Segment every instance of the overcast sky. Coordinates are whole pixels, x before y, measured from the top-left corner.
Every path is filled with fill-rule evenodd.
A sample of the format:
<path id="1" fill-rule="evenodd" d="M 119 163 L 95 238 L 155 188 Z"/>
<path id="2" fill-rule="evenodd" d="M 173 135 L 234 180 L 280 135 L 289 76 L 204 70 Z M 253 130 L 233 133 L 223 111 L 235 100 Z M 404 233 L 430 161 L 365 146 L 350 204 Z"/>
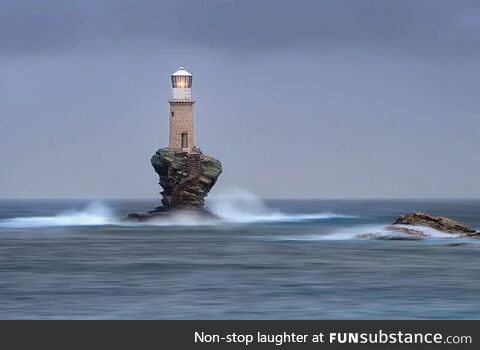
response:
<path id="1" fill-rule="evenodd" d="M 213 193 L 241 187 L 266 198 L 419 198 L 480 198 L 480 97 L 480 1 L 364 0 L 226 1 L 80 0 L 0 0 L 0 197 L 95 197 L 156 197 L 160 189 L 149 159 L 157 149 L 168 145 L 169 75 L 182 65 L 192 72 L 197 146 L 223 162 L 224 171 Z"/>

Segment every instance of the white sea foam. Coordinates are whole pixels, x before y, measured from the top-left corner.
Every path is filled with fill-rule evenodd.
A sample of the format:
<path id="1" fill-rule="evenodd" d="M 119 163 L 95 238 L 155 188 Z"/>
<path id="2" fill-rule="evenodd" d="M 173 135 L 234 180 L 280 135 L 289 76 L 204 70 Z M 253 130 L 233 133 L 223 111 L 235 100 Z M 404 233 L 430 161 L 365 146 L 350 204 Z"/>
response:
<path id="1" fill-rule="evenodd" d="M 352 227 L 340 228 L 329 234 L 304 236 L 303 239 L 308 240 L 348 240 L 360 238 L 363 235 L 370 235 L 378 239 L 386 239 L 400 237 L 408 237 L 408 235 L 399 231 L 394 231 L 388 228 L 392 225 L 381 225 L 378 224 L 374 225 L 360 225 Z M 425 235 L 424 238 L 454 238 L 459 236 L 457 235 L 448 234 L 429 227 L 424 226 L 402 225 L 397 225 L 398 227 L 418 231 Z M 295 237 L 295 239 L 302 239 L 302 237 Z M 368 239 L 368 236 L 364 237 Z"/>
<path id="2" fill-rule="evenodd" d="M 9 228 L 30 228 L 53 227 L 78 226 L 93 226 L 114 224 L 116 221 L 110 209 L 100 202 L 93 202 L 87 206 L 84 210 L 76 211 L 71 210 L 63 212 L 53 216 L 20 217 L 3 220 L 0 221 L 0 227 Z"/>
<path id="3" fill-rule="evenodd" d="M 193 215 L 178 214 L 165 218 L 160 218 L 143 223 L 136 223 L 123 221 L 113 213 L 111 209 L 100 202 L 96 202 L 89 205 L 83 210 L 63 212 L 52 216 L 20 217 L 0 220 L 0 227 L 9 228 L 21 228 L 79 226 L 115 225 L 122 226 L 191 226 L 237 224 L 270 223 L 290 223 L 333 219 L 340 218 L 355 218 L 350 216 L 327 213 L 301 213 L 289 214 L 267 207 L 261 199 L 246 191 L 236 190 L 210 198 L 207 203 L 210 210 L 220 218 L 214 219 Z"/>
<path id="4" fill-rule="evenodd" d="M 435 238 L 450 238 L 455 237 L 460 235 L 458 235 L 445 233 L 430 227 L 424 226 L 404 225 L 395 225 L 406 229 L 410 229 L 422 232 L 424 234 L 428 237 Z"/>
<path id="5" fill-rule="evenodd" d="M 207 201 L 208 207 L 225 222 L 236 223 L 250 223 L 273 222 L 296 222 L 322 220 L 340 218 L 355 218 L 352 216 L 342 215 L 331 213 L 300 213 L 288 214 L 268 207 L 263 200 L 246 190 L 231 190 L 225 193 L 214 196 Z"/>
<path id="6" fill-rule="evenodd" d="M 323 241 L 327 240 L 332 241 L 350 240 L 359 239 L 364 235 L 363 239 L 368 239 L 371 234 L 371 238 L 388 240 L 403 237 L 408 238 L 408 235 L 399 231 L 393 231 L 387 228 L 392 225 L 374 224 L 372 225 L 358 225 L 351 227 L 347 227 L 339 228 L 330 233 L 318 234 L 298 235 L 276 238 L 279 240 L 306 241 Z M 398 225 L 398 227 L 419 231 L 425 236 L 422 238 L 432 238 L 436 239 L 451 238 L 455 238 L 459 236 L 457 235 L 448 234 L 434 229 L 430 227 L 422 226 Z"/>
<path id="7" fill-rule="evenodd" d="M 377 232 L 382 231 L 389 232 L 385 230 L 386 225 L 359 225 L 351 227 L 345 227 L 339 228 L 329 233 L 316 234 L 298 235 L 291 236 L 285 237 L 286 236 L 277 238 L 280 240 L 307 241 L 320 241 L 329 240 L 333 241 L 342 240 L 348 240 L 357 239 L 359 234 Z"/>

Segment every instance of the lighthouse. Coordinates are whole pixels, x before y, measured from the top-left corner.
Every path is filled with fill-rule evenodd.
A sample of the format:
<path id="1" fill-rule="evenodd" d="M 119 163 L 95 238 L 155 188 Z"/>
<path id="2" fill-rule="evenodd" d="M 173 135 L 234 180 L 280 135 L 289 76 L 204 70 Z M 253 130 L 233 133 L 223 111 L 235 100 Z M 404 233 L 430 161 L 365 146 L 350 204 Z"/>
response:
<path id="1" fill-rule="evenodd" d="M 189 152 L 195 147 L 194 138 L 193 111 L 193 106 L 194 102 L 191 91 L 192 83 L 192 74 L 182 67 L 171 75 L 172 91 L 171 99 L 169 100 L 170 108 L 169 141 L 169 148 Z"/>
<path id="2" fill-rule="evenodd" d="M 210 217 L 217 217 L 204 207 L 206 197 L 222 172 L 222 165 L 220 161 L 208 155 L 202 153 L 200 149 L 196 148 L 194 141 L 193 108 L 194 101 L 191 94 L 192 80 L 192 74 L 180 66 L 180 69 L 171 75 L 172 91 L 171 99 L 169 101 L 170 107 L 169 122 L 169 147 L 159 148 L 151 158 L 151 164 L 159 177 L 159 184 L 163 189 L 160 193 L 162 197 L 162 205 L 144 214 L 140 213 L 132 213 L 128 215 L 127 220 L 142 221 L 164 217 L 179 210 L 189 214 L 204 215 Z"/>

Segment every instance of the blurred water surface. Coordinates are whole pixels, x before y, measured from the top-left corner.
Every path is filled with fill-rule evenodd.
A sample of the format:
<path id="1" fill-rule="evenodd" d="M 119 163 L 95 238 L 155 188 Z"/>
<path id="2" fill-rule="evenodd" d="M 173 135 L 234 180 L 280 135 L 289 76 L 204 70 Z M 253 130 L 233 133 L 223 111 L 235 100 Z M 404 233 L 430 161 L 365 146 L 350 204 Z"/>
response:
<path id="1" fill-rule="evenodd" d="M 372 319 L 394 318 L 437 319 L 443 318 L 470 319 L 480 317 L 480 240 L 434 237 L 420 241 L 358 240 L 357 234 L 379 229 L 393 221 L 398 215 L 413 211 L 423 211 L 452 217 L 480 229 L 480 201 L 352 201 L 344 200 L 243 202 L 239 204 L 222 201 L 210 204 L 222 218 L 218 223 L 183 217 L 150 225 L 128 225 L 119 220 L 128 212 L 149 210 L 158 204 L 153 200 L 111 200 L 100 203 L 72 200 L 0 200 L 0 318 L 139 319 Z"/>

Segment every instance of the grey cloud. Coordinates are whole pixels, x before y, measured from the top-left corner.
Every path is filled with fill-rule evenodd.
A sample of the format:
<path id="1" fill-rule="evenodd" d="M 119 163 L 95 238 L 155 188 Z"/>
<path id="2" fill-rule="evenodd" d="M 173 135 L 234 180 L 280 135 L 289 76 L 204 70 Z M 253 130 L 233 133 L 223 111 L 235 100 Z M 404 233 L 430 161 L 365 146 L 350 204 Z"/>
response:
<path id="1" fill-rule="evenodd" d="M 158 48 L 181 45 L 206 47 L 243 53 L 281 49 L 325 50 L 331 48 L 357 45 L 419 55 L 476 56 L 480 49 L 480 2 L 464 0 L 408 0 L 404 1 L 384 0 L 337 0 L 319 1 L 311 0 L 289 1 L 260 0 L 254 1 L 202 1 L 186 0 L 182 1 L 120 0 L 92 1 L 28 1 L 8 0 L 3 2 L 0 14 L 0 54 L 31 52 L 104 49 L 120 47 L 149 48 Z"/>
<path id="2" fill-rule="evenodd" d="M 478 183 L 480 167 L 476 157 L 480 128 L 478 95 L 479 1 L 437 0 L 232 1 L 60 0 L 1 0 L 0 9 L 0 197 L 150 197 L 158 194 L 157 180 L 148 161 L 153 151 L 168 143 L 168 120 L 169 76 L 181 63 L 194 73 L 196 136 L 199 148 L 221 160 L 225 169 L 214 191 L 242 186 L 264 197 L 304 198 L 375 197 L 445 197 L 480 198 Z"/>

